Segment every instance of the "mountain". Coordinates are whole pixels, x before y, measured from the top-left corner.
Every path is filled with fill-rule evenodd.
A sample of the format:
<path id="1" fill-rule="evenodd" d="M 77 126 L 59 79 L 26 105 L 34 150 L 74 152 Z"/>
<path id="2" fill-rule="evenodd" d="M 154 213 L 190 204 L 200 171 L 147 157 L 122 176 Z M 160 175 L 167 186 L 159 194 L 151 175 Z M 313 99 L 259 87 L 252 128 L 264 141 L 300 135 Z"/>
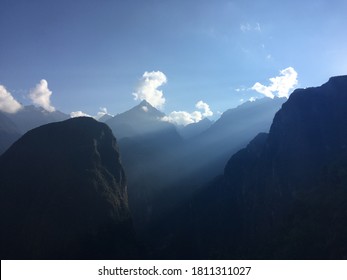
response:
<path id="1" fill-rule="evenodd" d="M 210 128 L 213 123 L 212 121 L 207 118 L 205 118 L 200 121 L 196 123 L 189 124 L 185 126 L 178 126 L 177 129 L 179 133 L 183 139 L 188 139 L 196 136 L 200 134 L 209 128 Z"/>
<path id="2" fill-rule="evenodd" d="M 18 129 L 14 123 L 4 114 L 0 112 L 0 155 L 13 143 L 18 139 L 19 139 L 21 135 Z"/>
<path id="3" fill-rule="evenodd" d="M 138 258 L 138 247 L 134 234 L 128 204 L 126 178 L 120 161 L 116 140 L 108 126 L 93 119 L 82 117 L 49 124 L 36 128 L 28 132 L 6 151 L 0 158 L 0 221 L 2 226 L 1 235 L 1 259 L 121 259 Z"/>
<path id="4" fill-rule="evenodd" d="M 39 126 L 53 122 L 65 120 L 69 118 L 69 116 L 59 111 L 49 112 L 42 108 L 31 105 L 29 106 L 24 106 L 21 110 L 16 113 L 12 114 L 8 113 L 0 113 L 0 155 L 18 139 L 22 135 L 28 131 Z"/>
<path id="5" fill-rule="evenodd" d="M 157 256 L 167 258 L 258 259 L 347 259 L 347 188 L 347 76 L 332 77 L 328 82 L 320 87 L 295 90 L 274 118 L 269 134 L 263 133 L 254 138 L 249 145 L 232 156 L 225 168 L 224 175 L 217 178 L 204 189 L 197 193 L 162 222 L 161 231 L 157 228 L 152 240 L 161 240 L 157 245 Z"/>
<path id="6" fill-rule="evenodd" d="M 113 119 L 113 116 L 108 114 L 104 114 L 103 116 L 98 119 L 96 119 L 100 122 L 105 122 L 111 119 L 112 117 Z"/>
<path id="7" fill-rule="evenodd" d="M 129 137 L 142 136 L 149 134 L 154 134 L 158 132 L 162 132 L 163 130 L 172 129 L 173 125 L 167 122 L 161 121 L 165 114 L 159 111 L 146 101 L 144 99 L 140 104 L 129 110 L 123 113 L 117 115 L 105 122 L 112 130 L 115 135 L 119 140 L 123 138 Z"/>
<path id="8" fill-rule="evenodd" d="M 23 134 L 32 129 L 42 125 L 54 122 L 66 120 L 70 118 L 70 116 L 59 111 L 49 112 L 42 108 L 31 105 L 27 106 L 23 106 L 25 107 L 14 114 L 5 114 L 17 127 L 20 133 Z"/>
<path id="9" fill-rule="evenodd" d="M 166 115 L 161 112 L 144 100 L 141 103 L 130 110 L 116 116 L 106 122 L 110 127 L 119 140 L 119 145 L 122 157 L 122 162 L 128 178 L 129 205 L 134 219 L 134 224 L 137 229 L 142 228 L 154 216 L 161 214 L 157 206 L 157 202 L 158 194 L 164 192 L 171 186 L 171 183 L 177 175 L 177 167 L 174 162 L 175 152 L 182 144 L 182 140 L 174 125 L 161 120 Z"/>
<path id="10" fill-rule="evenodd" d="M 114 134 L 120 139 L 119 143 L 124 167 L 129 179 L 129 200 L 136 228 L 146 229 L 150 223 L 163 217 L 174 207 L 215 176 L 222 173 L 224 166 L 231 155 L 239 149 L 243 147 L 255 136 L 260 132 L 267 132 L 275 114 L 285 100 L 277 98 L 273 99 L 267 98 L 253 102 L 249 102 L 229 111 L 225 112 L 221 118 L 213 124 L 207 119 L 178 131 L 173 124 L 161 120 L 165 115 L 153 107 L 146 101 L 126 112 L 117 116 L 106 122 L 112 129 Z M 178 132 L 182 134 L 190 137 L 186 139 L 182 139 Z M 235 120 L 242 119 L 242 126 Z"/>
<path id="11" fill-rule="evenodd" d="M 234 153 L 243 148 L 260 132 L 268 132 L 276 112 L 280 109 L 282 104 L 288 99 L 284 98 L 262 98 L 252 102 L 246 102 L 235 108 L 225 111 L 220 118 L 216 121 L 208 128 L 201 133 L 185 141 L 184 145 L 180 150 L 176 152 L 178 158 L 180 154 L 181 161 L 178 164 L 184 167 L 184 171 L 180 174 L 183 182 L 188 182 L 197 186 L 204 184 L 208 181 L 221 174 L 228 160 Z M 183 184 L 181 181 L 176 184 Z"/>
<path id="12" fill-rule="evenodd" d="M 213 165 L 215 170 L 222 170 L 230 156 L 240 149 L 246 146 L 246 144 L 260 132 L 268 132 L 274 117 L 276 113 L 287 99 L 285 98 L 262 98 L 252 102 L 248 101 L 235 108 L 225 111 L 219 119 L 208 129 L 198 136 L 194 142 L 193 141 L 195 147 L 204 149 L 208 153 L 204 156 L 214 163 Z"/>

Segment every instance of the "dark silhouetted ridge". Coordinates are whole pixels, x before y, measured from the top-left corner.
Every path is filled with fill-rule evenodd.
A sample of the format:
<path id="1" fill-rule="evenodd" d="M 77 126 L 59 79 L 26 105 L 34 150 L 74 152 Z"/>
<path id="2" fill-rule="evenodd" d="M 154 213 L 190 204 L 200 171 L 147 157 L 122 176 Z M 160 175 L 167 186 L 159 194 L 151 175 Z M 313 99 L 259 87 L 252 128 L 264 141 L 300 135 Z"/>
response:
<path id="1" fill-rule="evenodd" d="M 118 150 L 114 136 L 108 126 L 91 118 L 76 118 L 65 121 L 45 125 L 28 132 L 0 157 L 0 204 L 1 210 L 0 219 L 2 227 L 1 234 L 1 259 L 125 259 L 138 257 L 138 249 L 134 236 L 127 200 L 126 180 L 123 169 L 120 163 Z"/>

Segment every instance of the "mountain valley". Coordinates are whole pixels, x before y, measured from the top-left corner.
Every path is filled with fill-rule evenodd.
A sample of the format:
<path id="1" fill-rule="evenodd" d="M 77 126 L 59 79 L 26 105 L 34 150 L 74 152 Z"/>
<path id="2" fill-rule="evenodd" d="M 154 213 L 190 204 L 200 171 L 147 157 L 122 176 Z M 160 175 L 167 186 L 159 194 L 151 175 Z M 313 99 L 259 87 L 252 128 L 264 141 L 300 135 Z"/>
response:
<path id="1" fill-rule="evenodd" d="M 15 114 L 0 114 L 0 183 L 1 211 L 0 220 L 4 229 L 1 234 L 1 259 L 266 259 L 347 259 L 347 209 L 347 76 L 333 77 L 322 86 L 295 90 L 288 98 L 266 98 L 244 103 L 223 113 L 217 121 L 204 120 L 181 128 L 163 120 L 165 115 L 146 101 L 121 114 L 104 117 L 104 123 L 86 117 L 72 118 L 60 112 L 49 113 L 37 107 L 29 106 Z"/>

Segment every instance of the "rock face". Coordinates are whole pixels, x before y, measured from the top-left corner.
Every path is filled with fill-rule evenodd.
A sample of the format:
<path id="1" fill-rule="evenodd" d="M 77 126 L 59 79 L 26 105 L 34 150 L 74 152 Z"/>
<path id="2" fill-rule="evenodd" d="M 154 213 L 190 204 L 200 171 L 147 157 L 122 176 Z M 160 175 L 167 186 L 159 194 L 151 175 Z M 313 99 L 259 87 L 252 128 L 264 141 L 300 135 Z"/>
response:
<path id="1" fill-rule="evenodd" d="M 118 150 L 115 139 L 110 129 L 106 125 L 89 118 L 77 118 L 42 126 L 28 132 L 0 157 L 0 185 L 1 259 L 107 259 L 134 258 L 138 257 L 138 248 L 134 236 L 127 200 L 126 180 L 123 169 L 120 163 Z"/>
<path id="2" fill-rule="evenodd" d="M 244 149 L 232 156 L 225 168 L 224 175 L 217 179 L 183 206 L 172 219 L 171 230 L 166 229 L 166 237 L 170 236 L 171 242 L 164 238 L 160 246 L 163 256 L 169 258 L 283 259 L 347 259 L 347 76 L 333 77 L 321 87 L 295 90 L 275 117 L 269 134 L 260 134 Z"/>
<path id="3" fill-rule="evenodd" d="M 267 139 L 262 148 L 259 144 L 257 148 L 258 153 L 252 152 L 249 148 L 230 160 L 225 170 L 226 186 L 232 190 L 233 195 L 243 210 L 243 237 L 254 249 L 250 252 L 255 256 L 264 258 L 309 259 L 336 259 L 347 258 L 346 238 L 347 234 L 347 93 L 347 76 L 333 77 L 321 87 L 296 90 L 276 115 Z M 236 183 L 235 181 L 241 177 L 235 171 L 247 154 L 255 158 L 253 166 L 248 166 L 241 171 L 246 175 Z"/>

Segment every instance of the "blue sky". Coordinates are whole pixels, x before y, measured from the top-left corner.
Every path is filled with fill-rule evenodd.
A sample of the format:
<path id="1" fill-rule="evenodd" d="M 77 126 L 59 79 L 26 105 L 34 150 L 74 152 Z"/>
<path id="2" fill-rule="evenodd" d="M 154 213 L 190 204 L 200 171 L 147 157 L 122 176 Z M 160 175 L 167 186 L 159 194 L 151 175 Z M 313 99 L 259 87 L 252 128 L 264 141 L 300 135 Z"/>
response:
<path id="1" fill-rule="evenodd" d="M 45 85 L 43 78 L 47 83 L 46 93 L 50 93 L 50 106 L 67 113 L 79 110 L 94 115 L 104 106 L 113 114 L 120 113 L 139 103 L 134 97 L 143 82 L 145 72 L 160 71 L 167 78 L 158 89 L 164 95 L 165 101 L 160 108 L 166 113 L 177 111 L 193 112 L 198 101 L 208 104 L 215 117 L 221 112 L 236 106 L 252 97 L 261 98 L 262 94 L 251 88 L 257 83 L 267 86 L 271 84 L 269 78 L 281 76 L 280 71 L 292 67 L 297 74 L 297 87 L 317 86 L 325 82 L 330 76 L 347 74 L 347 38 L 346 34 L 347 18 L 347 2 L 342 0 L 290 1 L 217 1 L 170 1 L 75 0 L 71 1 L 25 0 L 1 0 L 0 19 L 0 83 L 19 103 L 28 104 L 33 102 L 33 93 Z"/>

